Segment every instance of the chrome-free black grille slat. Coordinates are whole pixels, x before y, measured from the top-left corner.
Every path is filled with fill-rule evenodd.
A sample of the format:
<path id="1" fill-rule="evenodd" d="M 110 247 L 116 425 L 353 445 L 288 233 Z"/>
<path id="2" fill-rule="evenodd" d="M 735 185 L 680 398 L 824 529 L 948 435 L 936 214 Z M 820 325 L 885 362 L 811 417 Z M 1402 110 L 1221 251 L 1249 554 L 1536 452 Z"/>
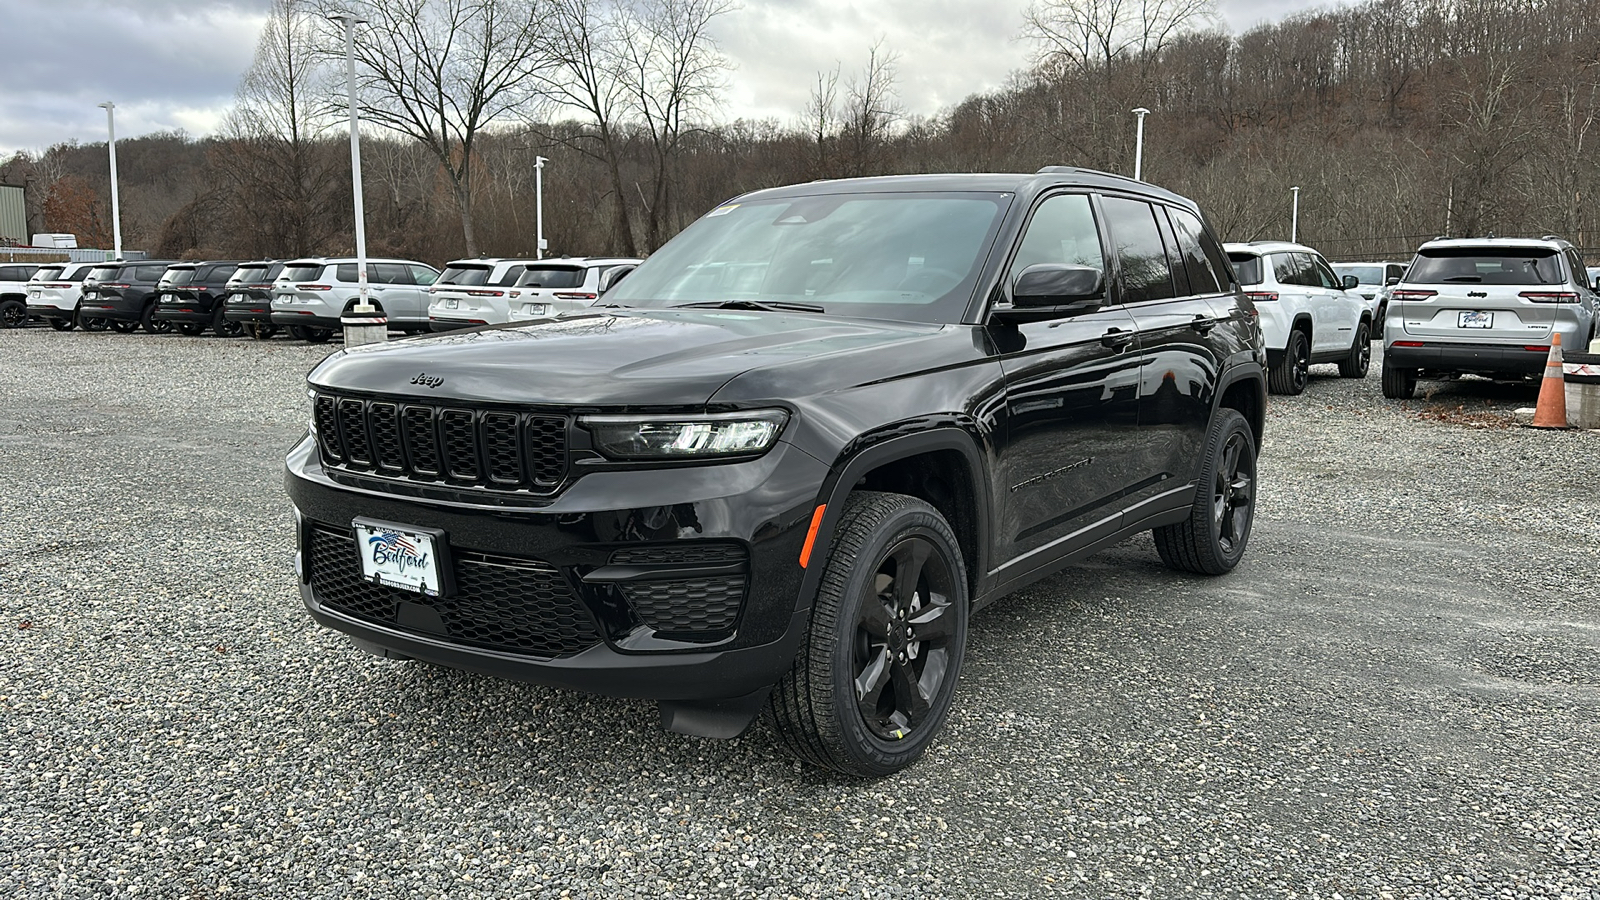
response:
<path id="1" fill-rule="evenodd" d="M 568 479 L 568 417 L 501 410 L 437 406 L 423 402 L 373 400 L 317 393 L 312 407 L 324 464 L 333 468 L 347 468 L 410 481 L 443 482 L 453 486 L 485 488 L 501 492 L 519 490 L 542 495 L 555 493 Z"/>
<path id="2" fill-rule="evenodd" d="M 411 463 L 411 469 L 414 474 L 426 478 L 437 477 L 440 471 L 434 412 L 430 407 L 406 406 L 402 414 L 404 445 Z"/>

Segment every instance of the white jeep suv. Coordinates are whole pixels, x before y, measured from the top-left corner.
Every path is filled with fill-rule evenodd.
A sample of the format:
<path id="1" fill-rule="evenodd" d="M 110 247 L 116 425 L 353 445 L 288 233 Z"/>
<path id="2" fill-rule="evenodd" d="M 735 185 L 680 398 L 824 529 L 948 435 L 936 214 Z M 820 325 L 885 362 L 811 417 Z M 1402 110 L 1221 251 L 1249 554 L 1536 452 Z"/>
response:
<path id="1" fill-rule="evenodd" d="M 529 266 L 507 293 L 508 317 L 509 321 L 522 321 L 553 316 L 593 305 L 604 291 L 643 261 L 637 258 L 568 257 L 542 260 Z"/>
<path id="2" fill-rule="evenodd" d="M 30 316 L 43 318 L 57 331 L 71 330 L 78 324 L 77 313 L 82 294 L 83 280 L 97 264 L 92 262 L 65 262 L 44 264 L 27 283 L 27 311 Z"/>
<path id="3" fill-rule="evenodd" d="M 1284 242 L 1227 243 L 1225 247 L 1238 280 L 1258 311 L 1269 363 L 1268 387 L 1272 393 L 1294 395 L 1303 392 L 1309 379 L 1308 367 L 1314 363 L 1337 363 L 1342 378 L 1365 378 L 1371 358 L 1371 314 L 1366 300 L 1356 291 L 1357 279 L 1350 275 L 1341 281 L 1321 254 L 1306 246 Z"/>
<path id="4" fill-rule="evenodd" d="M 507 294 L 529 264 L 536 264 L 539 260 L 528 258 L 474 258 L 450 261 L 430 290 L 428 317 L 431 330 L 438 332 L 473 326 L 508 322 Z"/>
<path id="5" fill-rule="evenodd" d="M 275 326 L 288 328 L 292 337 L 319 343 L 328 340 L 341 326 L 341 318 L 359 299 L 357 261 L 353 258 L 303 258 L 286 262 L 274 283 L 271 302 L 271 322 Z M 389 329 L 414 333 L 428 330 L 428 290 L 440 273 L 429 265 L 411 260 L 367 259 L 369 299 L 387 318 Z"/>

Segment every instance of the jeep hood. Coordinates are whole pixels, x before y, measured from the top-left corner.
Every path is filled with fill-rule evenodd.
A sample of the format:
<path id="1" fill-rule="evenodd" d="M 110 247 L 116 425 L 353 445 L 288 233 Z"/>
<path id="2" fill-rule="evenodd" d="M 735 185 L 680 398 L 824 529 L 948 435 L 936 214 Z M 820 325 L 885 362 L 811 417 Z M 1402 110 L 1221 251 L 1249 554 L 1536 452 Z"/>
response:
<path id="1" fill-rule="evenodd" d="M 942 326 L 759 311 L 628 309 L 512 326 L 497 326 L 443 334 L 429 338 L 363 346 L 333 354 L 307 376 L 311 386 L 388 395 L 560 406 L 692 406 L 704 404 L 731 379 L 753 370 L 837 355 L 850 356 L 937 334 Z M 809 394 L 821 385 L 807 384 L 796 389 Z"/>

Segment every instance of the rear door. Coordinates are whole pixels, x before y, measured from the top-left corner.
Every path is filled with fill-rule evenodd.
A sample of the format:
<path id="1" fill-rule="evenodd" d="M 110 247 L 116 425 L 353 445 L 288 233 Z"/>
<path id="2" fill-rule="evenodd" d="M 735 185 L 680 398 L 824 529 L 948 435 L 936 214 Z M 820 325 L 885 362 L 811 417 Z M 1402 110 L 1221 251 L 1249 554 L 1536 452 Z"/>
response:
<path id="1" fill-rule="evenodd" d="M 1403 329 L 1407 335 L 1428 341 L 1536 346 L 1548 344 L 1556 316 L 1563 302 L 1577 302 L 1575 293 L 1570 301 L 1561 296 L 1571 293 L 1559 252 L 1553 248 L 1492 246 L 1434 248 L 1421 251 L 1409 271 L 1404 288 Z"/>

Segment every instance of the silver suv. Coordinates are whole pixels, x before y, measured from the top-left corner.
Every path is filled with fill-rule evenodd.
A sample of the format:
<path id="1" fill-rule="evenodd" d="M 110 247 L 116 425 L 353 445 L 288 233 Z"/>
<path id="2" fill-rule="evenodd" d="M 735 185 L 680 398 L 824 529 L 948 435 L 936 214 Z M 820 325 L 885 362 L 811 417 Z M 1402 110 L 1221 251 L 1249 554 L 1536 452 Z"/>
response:
<path id="1" fill-rule="evenodd" d="M 357 261 L 353 258 L 305 258 L 286 262 L 272 289 L 271 323 L 288 329 L 292 336 L 314 342 L 326 341 L 340 326 L 340 318 L 358 301 Z M 388 318 L 389 329 L 414 333 L 428 330 L 428 289 L 441 274 L 431 266 L 416 261 L 389 259 L 368 259 L 369 298 Z"/>
<path id="2" fill-rule="evenodd" d="M 1388 261 L 1384 262 L 1349 262 L 1332 264 L 1332 268 L 1342 281 L 1345 276 L 1355 276 L 1358 283 L 1355 291 L 1367 299 L 1369 311 L 1372 317 L 1372 338 L 1380 340 L 1391 287 L 1399 282 L 1404 273 L 1405 263 Z"/>
<path id="3" fill-rule="evenodd" d="M 1595 334 L 1597 296 L 1588 281 L 1583 261 L 1569 242 L 1550 236 L 1539 239 L 1483 238 L 1435 240 L 1422 245 L 1402 280 L 1392 291 L 1385 333 L 1382 378 L 1384 396 L 1393 399 L 1411 399 L 1419 378 L 1434 379 L 1473 374 L 1494 378 L 1526 378 L 1542 374 L 1554 334 L 1560 334 L 1563 347 L 1585 349 Z"/>

